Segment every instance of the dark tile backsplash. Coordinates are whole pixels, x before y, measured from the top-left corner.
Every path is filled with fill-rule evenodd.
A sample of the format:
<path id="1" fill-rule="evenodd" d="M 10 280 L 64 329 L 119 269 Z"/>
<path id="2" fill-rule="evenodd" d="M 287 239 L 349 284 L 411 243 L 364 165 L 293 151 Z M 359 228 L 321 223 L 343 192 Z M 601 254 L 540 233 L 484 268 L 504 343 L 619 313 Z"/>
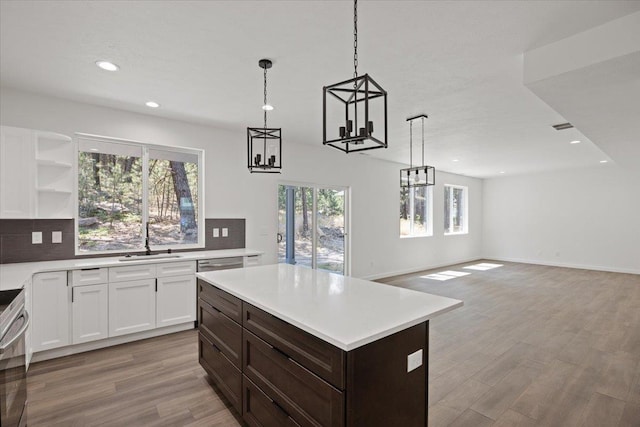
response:
<path id="1" fill-rule="evenodd" d="M 0 219 L 0 264 L 26 262 L 58 260 L 63 259 L 96 257 L 101 255 L 75 256 L 74 220 L 70 219 Z M 245 219 L 205 219 L 205 248 L 196 250 L 235 249 L 245 247 Z M 213 238 L 213 228 L 229 228 L 229 236 Z M 32 244 L 32 231 L 40 231 L 44 234 L 42 244 Z M 56 244 L 51 243 L 52 231 L 62 231 L 62 243 Z"/>
<path id="2" fill-rule="evenodd" d="M 246 230 L 246 219 L 205 219 L 205 231 L 206 235 L 205 244 L 205 249 L 210 250 L 229 249 L 244 248 L 246 238 L 245 234 Z M 220 237 L 216 238 L 212 237 L 214 228 L 219 228 Z M 228 228 L 229 232 L 228 237 L 222 237 L 222 228 Z"/>

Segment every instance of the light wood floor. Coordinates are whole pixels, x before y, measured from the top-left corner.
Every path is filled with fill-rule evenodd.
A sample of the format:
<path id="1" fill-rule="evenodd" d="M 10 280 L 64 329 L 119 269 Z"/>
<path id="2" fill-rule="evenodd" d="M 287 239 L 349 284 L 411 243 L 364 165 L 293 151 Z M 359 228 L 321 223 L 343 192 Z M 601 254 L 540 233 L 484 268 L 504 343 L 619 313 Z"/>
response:
<path id="1" fill-rule="evenodd" d="M 463 270 L 461 265 L 430 271 L 457 270 L 473 274 L 442 282 L 421 278 L 426 272 L 387 279 L 386 283 L 464 300 L 466 306 L 432 320 L 430 328 L 429 426 L 595 426 L 602 427 L 627 426 L 640 427 L 640 276 L 509 263 L 488 271 Z M 238 426 L 240 422 L 211 386 L 197 361 L 196 331 L 189 331 L 36 364 L 29 370 L 29 425 L 91 426 L 96 425 L 129 426 L 165 425 Z"/>

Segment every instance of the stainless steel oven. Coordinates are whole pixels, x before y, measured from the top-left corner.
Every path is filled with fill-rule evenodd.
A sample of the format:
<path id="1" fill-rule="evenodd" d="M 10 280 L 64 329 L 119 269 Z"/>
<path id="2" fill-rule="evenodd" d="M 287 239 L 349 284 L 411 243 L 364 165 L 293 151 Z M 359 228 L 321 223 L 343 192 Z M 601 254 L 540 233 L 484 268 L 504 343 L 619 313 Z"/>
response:
<path id="1" fill-rule="evenodd" d="M 27 380 L 26 351 L 25 334 L 29 324 L 29 318 L 25 308 L 25 290 L 0 291 L 0 426 L 7 427 L 26 426 Z"/>

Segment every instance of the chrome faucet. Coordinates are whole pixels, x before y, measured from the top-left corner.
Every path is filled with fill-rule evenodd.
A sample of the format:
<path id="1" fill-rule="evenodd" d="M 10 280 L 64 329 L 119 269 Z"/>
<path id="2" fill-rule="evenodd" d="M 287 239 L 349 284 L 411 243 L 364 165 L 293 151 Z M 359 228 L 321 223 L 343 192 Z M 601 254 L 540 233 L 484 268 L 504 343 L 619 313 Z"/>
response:
<path id="1" fill-rule="evenodd" d="M 149 243 L 149 224 L 150 223 L 146 222 L 146 234 L 145 241 L 146 255 L 151 255 L 151 251 Z"/>

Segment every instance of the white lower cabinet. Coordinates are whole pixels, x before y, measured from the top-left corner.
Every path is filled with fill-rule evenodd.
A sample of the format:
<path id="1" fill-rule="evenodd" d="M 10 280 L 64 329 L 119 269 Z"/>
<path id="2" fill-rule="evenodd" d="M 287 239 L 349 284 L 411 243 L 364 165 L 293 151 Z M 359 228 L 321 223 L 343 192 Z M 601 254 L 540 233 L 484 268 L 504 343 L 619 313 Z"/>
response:
<path id="1" fill-rule="evenodd" d="M 78 286 L 72 288 L 72 338 L 73 344 L 75 344 L 103 339 L 108 337 L 109 330 L 108 323 L 108 285 L 104 282 L 103 284 Z"/>
<path id="2" fill-rule="evenodd" d="M 112 337 L 156 328 L 156 279 L 146 279 L 142 280 L 109 283 L 108 297 L 109 301 L 108 314 L 109 312 L 109 336 Z"/>
<path id="3" fill-rule="evenodd" d="M 157 280 L 157 291 L 156 300 L 157 306 L 156 327 L 163 327 L 187 322 L 196 320 L 196 281 L 195 277 L 192 273 L 191 275 L 176 276 L 170 277 L 159 277 Z"/>
<path id="4" fill-rule="evenodd" d="M 67 271 L 39 273 L 33 276 L 32 291 L 32 314 L 31 339 L 34 352 L 52 349 L 70 344 L 70 290 L 67 285 Z"/>

